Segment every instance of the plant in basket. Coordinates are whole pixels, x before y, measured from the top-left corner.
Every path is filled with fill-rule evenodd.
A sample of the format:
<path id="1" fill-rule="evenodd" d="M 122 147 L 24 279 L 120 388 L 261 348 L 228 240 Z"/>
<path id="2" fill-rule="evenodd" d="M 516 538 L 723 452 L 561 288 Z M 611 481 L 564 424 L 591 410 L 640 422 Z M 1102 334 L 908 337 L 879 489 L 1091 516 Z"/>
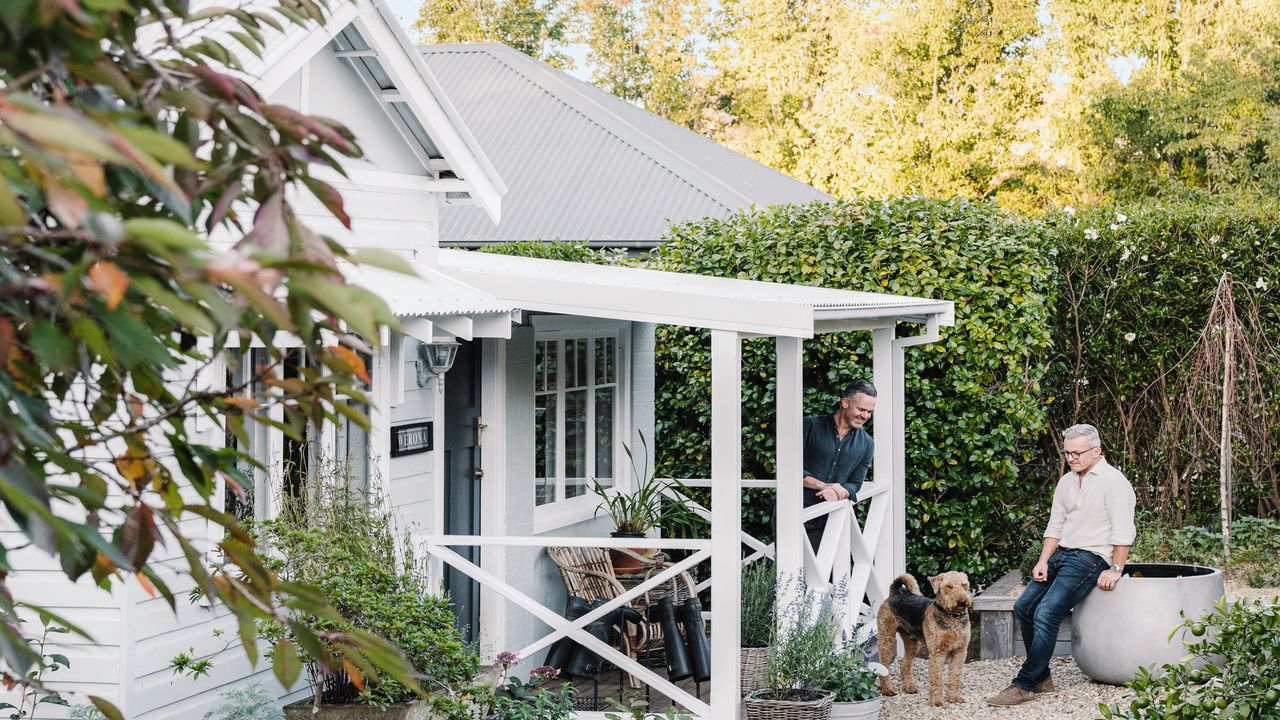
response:
<path id="1" fill-rule="evenodd" d="M 779 585 L 791 591 L 778 594 L 793 598 L 787 605 L 779 608 L 765 664 L 764 687 L 751 693 L 745 701 L 748 720 L 769 720 L 779 718 L 791 720 L 823 720 L 829 716 L 834 693 L 826 688 L 832 681 L 833 664 L 831 660 L 833 643 L 838 629 L 838 621 L 833 611 L 832 599 L 822 594 L 808 591 L 801 575 L 780 580 Z"/>
<path id="2" fill-rule="evenodd" d="M 740 685 L 743 695 L 763 687 L 764 664 L 774 625 L 774 608 L 776 600 L 776 565 L 766 557 L 744 567 L 741 583 L 741 636 Z"/>

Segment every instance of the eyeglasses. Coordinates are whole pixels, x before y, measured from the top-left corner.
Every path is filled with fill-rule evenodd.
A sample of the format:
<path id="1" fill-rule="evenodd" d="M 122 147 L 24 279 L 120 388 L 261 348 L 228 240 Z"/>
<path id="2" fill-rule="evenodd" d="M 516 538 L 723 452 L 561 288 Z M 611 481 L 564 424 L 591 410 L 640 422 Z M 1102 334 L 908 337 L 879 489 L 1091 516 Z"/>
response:
<path id="1" fill-rule="evenodd" d="M 1061 450 L 1060 454 L 1064 457 L 1070 460 L 1077 460 L 1087 453 L 1091 452 L 1094 450 L 1099 450 L 1100 448 L 1095 447 L 1080 451 L 1073 451 Z"/>

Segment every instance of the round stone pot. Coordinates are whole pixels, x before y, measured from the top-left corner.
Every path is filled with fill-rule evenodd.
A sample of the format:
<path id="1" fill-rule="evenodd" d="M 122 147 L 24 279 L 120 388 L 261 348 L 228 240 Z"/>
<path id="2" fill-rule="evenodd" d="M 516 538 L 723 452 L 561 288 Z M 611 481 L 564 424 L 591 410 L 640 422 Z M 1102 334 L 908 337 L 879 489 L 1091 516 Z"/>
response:
<path id="1" fill-rule="evenodd" d="M 1187 654 L 1181 632 L 1170 638 L 1170 632 L 1183 621 L 1182 612 L 1188 618 L 1200 617 L 1225 595 L 1221 571 L 1212 568 L 1180 564 L 1134 563 L 1126 566 L 1124 575 L 1112 591 L 1092 590 L 1072 613 L 1072 643 L 1075 660 L 1083 672 L 1095 681 L 1119 686 L 1131 680 L 1142 666 L 1157 666 L 1182 660 Z"/>

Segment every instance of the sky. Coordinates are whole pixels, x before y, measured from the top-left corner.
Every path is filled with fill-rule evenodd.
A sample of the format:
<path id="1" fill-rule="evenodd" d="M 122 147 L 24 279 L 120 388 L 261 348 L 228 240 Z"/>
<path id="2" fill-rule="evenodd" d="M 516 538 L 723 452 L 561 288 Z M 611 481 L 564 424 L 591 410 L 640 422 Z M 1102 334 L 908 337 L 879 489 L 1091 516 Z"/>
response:
<path id="1" fill-rule="evenodd" d="M 418 9 L 421 4 L 421 0 L 387 0 L 387 3 L 392 9 L 400 20 L 402 25 L 407 29 L 417 17 Z"/>

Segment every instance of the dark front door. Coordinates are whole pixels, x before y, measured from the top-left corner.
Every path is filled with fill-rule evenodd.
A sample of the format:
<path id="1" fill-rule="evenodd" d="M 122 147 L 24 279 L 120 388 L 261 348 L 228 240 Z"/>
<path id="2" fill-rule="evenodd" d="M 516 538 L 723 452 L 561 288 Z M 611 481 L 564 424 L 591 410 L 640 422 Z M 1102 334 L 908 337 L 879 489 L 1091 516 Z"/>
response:
<path id="1" fill-rule="evenodd" d="M 444 521 L 446 535 L 478 535 L 480 531 L 480 487 L 481 462 L 479 442 L 480 402 L 480 367 L 477 342 L 461 342 L 453 368 L 445 376 L 445 431 L 444 454 L 445 476 Z M 478 638 L 479 604 L 479 585 L 456 569 L 446 566 L 443 586 L 448 591 L 458 624 L 468 642 Z M 472 546 L 460 546 L 453 549 L 472 562 L 479 563 L 479 548 Z"/>

